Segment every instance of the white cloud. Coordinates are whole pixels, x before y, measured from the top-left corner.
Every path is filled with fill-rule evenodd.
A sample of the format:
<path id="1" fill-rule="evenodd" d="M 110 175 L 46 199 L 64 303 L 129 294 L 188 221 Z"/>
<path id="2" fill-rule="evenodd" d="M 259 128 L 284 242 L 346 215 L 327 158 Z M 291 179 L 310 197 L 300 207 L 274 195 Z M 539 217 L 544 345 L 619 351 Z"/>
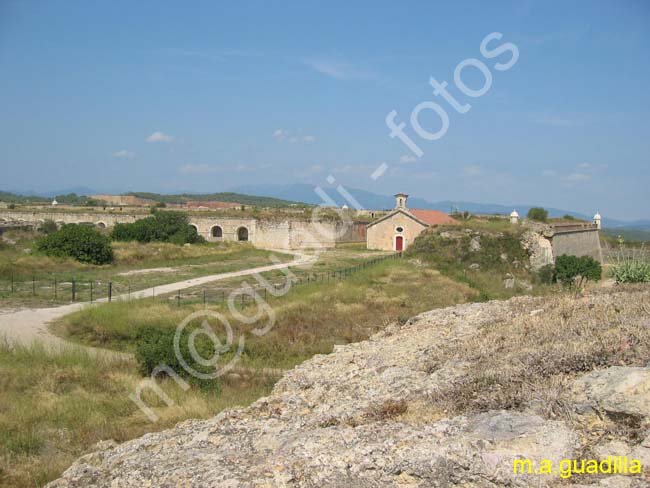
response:
<path id="1" fill-rule="evenodd" d="M 556 177 L 558 174 L 556 170 L 543 170 L 542 172 L 542 176 L 549 177 Z"/>
<path id="2" fill-rule="evenodd" d="M 204 164 L 187 164 L 180 167 L 179 170 L 180 173 L 189 175 L 196 174 L 208 174 L 217 172 L 219 168 L 217 167 Z"/>
<path id="3" fill-rule="evenodd" d="M 153 143 L 160 142 L 164 142 L 168 143 L 173 141 L 174 137 L 172 136 L 159 131 L 156 131 L 146 138 L 146 142 Z"/>
<path id="4" fill-rule="evenodd" d="M 296 131 L 292 131 L 287 129 L 278 129 L 274 131 L 273 136 L 278 142 L 286 141 L 293 144 L 301 142 L 306 143 L 312 143 L 316 141 L 316 137 L 312 135 L 302 135 L 300 130 Z"/>
<path id="5" fill-rule="evenodd" d="M 274 131 L 273 136 L 276 140 L 280 141 L 284 140 L 287 136 L 287 131 L 286 131 L 283 129 L 278 129 Z"/>
<path id="6" fill-rule="evenodd" d="M 132 159 L 135 157 L 135 153 L 132 152 L 127 150 L 121 150 L 113 153 L 112 156 L 119 159 Z"/>
<path id="7" fill-rule="evenodd" d="M 416 157 L 410 154 L 405 154 L 407 155 L 402 155 L 399 160 L 401 164 L 402 163 L 409 163 L 414 162 L 418 159 Z"/>
<path id="8" fill-rule="evenodd" d="M 317 72 L 338 80 L 359 79 L 369 79 L 373 77 L 370 74 L 354 67 L 349 64 L 337 62 L 329 60 L 319 59 L 306 60 L 305 63 Z"/>
<path id="9" fill-rule="evenodd" d="M 589 181 L 591 180 L 591 176 L 590 174 L 582 173 L 571 173 L 565 177 L 565 180 L 571 182 L 584 182 Z"/>
<path id="10" fill-rule="evenodd" d="M 472 166 L 467 166 L 463 168 L 463 172 L 466 176 L 473 177 L 481 176 L 483 174 L 483 170 L 480 166 L 476 165 L 470 165 Z"/>
<path id="11" fill-rule="evenodd" d="M 579 168 L 586 169 L 591 167 L 591 164 L 589 163 L 583 162 L 585 163 L 580 163 L 578 166 Z"/>

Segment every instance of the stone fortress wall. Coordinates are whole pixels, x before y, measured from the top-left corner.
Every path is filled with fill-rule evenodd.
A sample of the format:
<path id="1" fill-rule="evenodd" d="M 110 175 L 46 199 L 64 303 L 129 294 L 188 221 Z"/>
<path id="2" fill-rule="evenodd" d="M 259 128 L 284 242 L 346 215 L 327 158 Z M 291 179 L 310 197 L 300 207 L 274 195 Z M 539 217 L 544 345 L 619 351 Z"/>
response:
<path id="1" fill-rule="evenodd" d="M 524 235 L 523 244 L 528 249 L 531 256 L 531 265 L 537 269 L 545 265 L 554 263 L 556 258 L 563 255 L 589 256 L 601 262 L 603 261 L 602 251 L 600 243 L 600 230 L 598 224 L 592 223 L 574 223 L 544 224 L 533 222 L 528 222 L 531 230 Z"/>
<path id="2" fill-rule="evenodd" d="M 277 249 L 293 249 L 327 247 L 333 247 L 339 243 L 364 242 L 366 238 L 365 229 L 366 222 L 353 222 L 351 226 L 337 220 L 314 223 L 310 221 L 285 219 L 279 220 L 264 220 L 253 218 L 239 218 L 220 216 L 203 216 L 189 215 L 190 225 L 194 226 L 199 234 L 209 242 L 228 241 L 249 241 L 257 247 Z M 74 212 L 38 210 L 14 210 L 0 209 L 0 225 L 26 225 L 37 226 L 47 220 L 53 220 L 59 225 L 72 223 L 94 225 L 103 228 L 111 227 L 118 223 L 130 223 L 149 216 L 149 213 L 127 212 Z"/>

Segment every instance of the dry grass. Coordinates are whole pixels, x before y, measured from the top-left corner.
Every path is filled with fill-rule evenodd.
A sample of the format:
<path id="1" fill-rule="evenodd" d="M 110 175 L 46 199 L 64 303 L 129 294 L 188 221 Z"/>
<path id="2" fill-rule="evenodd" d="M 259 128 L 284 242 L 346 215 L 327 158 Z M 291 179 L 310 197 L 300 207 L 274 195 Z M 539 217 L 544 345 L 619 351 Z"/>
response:
<path id="1" fill-rule="evenodd" d="M 169 408 L 156 396 L 147 390 L 143 396 L 144 401 L 151 406 L 160 419 L 152 424 L 128 397 L 141 379 L 133 363 L 92 357 L 80 350 L 70 350 L 61 354 L 53 354 L 36 345 L 31 347 L 13 347 L 0 341 L 0 487 L 7 488 L 42 486 L 58 476 L 78 457 L 89 451 L 97 441 L 111 439 L 120 442 L 137 437 L 149 432 L 168 428 L 187 418 L 207 418 L 223 409 L 237 405 L 246 405 L 269 392 L 274 381 L 258 375 L 236 380 L 225 379 L 220 392 L 208 392 L 195 388 L 185 392 L 170 380 L 163 380 L 160 385 L 176 404 Z"/>
<path id="2" fill-rule="evenodd" d="M 466 361 L 471 365 L 461 381 L 441 389 L 431 400 L 445 410 L 456 413 L 497 409 L 522 409 L 528 406 L 536 406 L 550 418 L 571 419 L 563 395 L 569 382 L 579 374 L 595 369 L 616 365 L 646 366 L 650 356 L 650 330 L 648 326 L 650 305 L 650 288 L 626 288 L 627 293 L 596 292 L 589 296 L 576 299 L 569 296 L 538 302 L 544 311 L 535 315 L 526 314 L 507 320 L 483 326 L 478 334 L 469 340 L 446 348 L 440 356 L 431 360 L 439 364 L 450 359 Z"/>
<path id="3" fill-rule="evenodd" d="M 236 334 L 245 333 L 246 345 L 242 359 L 243 364 L 254 367 L 289 368 L 316 354 L 330 353 L 334 345 L 361 341 L 393 322 L 403 321 L 420 312 L 469 300 L 475 295 L 472 290 L 424 267 L 407 260 L 384 262 L 357 272 L 342 282 L 318 283 L 296 286 L 284 297 L 276 298 L 268 297 L 268 303 L 274 312 L 276 319 L 272 329 L 261 338 L 245 332 L 256 327 L 263 328 L 269 318 L 266 314 L 251 326 L 237 325 L 238 321 L 220 304 L 212 304 L 207 307 L 224 313 L 234 327 Z M 79 342 L 123 350 L 133 350 L 141 330 L 151 327 L 174 328 L 192 311 L 203 309 L 203 304 L 198 304 L 178 307 L 172 303 L 153 303 L 147 299 L 132 303 L 118 302 L 92 307 L 63 318 L 55 327 L 58 333 Z M 253 315 L 259 310 L 251 305 L 242 312 Z"/>

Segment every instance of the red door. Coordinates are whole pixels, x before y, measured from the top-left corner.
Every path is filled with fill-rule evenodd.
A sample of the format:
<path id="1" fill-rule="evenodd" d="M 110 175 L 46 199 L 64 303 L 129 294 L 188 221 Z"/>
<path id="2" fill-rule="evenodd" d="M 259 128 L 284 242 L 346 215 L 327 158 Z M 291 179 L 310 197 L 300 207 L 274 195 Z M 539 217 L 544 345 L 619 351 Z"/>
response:
<path id="1" fill-rule="evenodd" d="M 395 250 L 398 251 L 402 251 L 403 249 L 403 236 L 396 236 L 395 241 Z"/>

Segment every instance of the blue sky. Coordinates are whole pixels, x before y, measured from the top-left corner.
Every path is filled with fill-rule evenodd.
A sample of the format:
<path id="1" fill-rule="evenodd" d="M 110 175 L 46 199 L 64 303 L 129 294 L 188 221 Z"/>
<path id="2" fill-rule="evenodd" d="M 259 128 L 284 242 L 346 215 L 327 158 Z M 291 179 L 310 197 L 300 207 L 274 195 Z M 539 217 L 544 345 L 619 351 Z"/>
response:
<path id="1" fill-rule="evenodd" d="M 0 0 L 0 189 L 47 191 L 82 186 L 104 191 L 216 192 L 248 183 L 324 183 L 331 173 L 341 184 L 381 193 L 404 191 L 433 201 L 442 200 L 539 204 L 627 219 L 650 217 L 650 90 L 650 1 L 506 2 L 318 2 L 22 1 Z M 438 103 L 449 116 L 449 128 L 442 138 L 430 142 L 418 137 L 409 121 L 414 106 L 426 101 Z M 490 89 L 477 99 L 464 95 L 453 82 L 456 65 L 472 57 L 487 65 L 492 81 Z M 495 63 L 508 63 L 510 52 L 488 60 L 480 53 L 481 40 L 494 31 L 504 36 L 489 43 L 491 50 L 508 41 L 518 47 L 519 59 L 509 70 L 497 71 Z M 385 117 L 392 110 L 424 154 L 417 159 L 398 138 L 390 139 Z M 447 89 L 461 103 L 471 103 L 471 110 L 461 115 L 431 89 L 429 78 L 449 82 Z M 480 89 L 485 78 L 471 66 L 462 70 L 462 80 L 470 89 Z M 433 110 L 423 110 L 418 122 L 432 133 L 441 126 Z M 370 175 L 384 162 L 387 168 L 379 178 Z"/>

